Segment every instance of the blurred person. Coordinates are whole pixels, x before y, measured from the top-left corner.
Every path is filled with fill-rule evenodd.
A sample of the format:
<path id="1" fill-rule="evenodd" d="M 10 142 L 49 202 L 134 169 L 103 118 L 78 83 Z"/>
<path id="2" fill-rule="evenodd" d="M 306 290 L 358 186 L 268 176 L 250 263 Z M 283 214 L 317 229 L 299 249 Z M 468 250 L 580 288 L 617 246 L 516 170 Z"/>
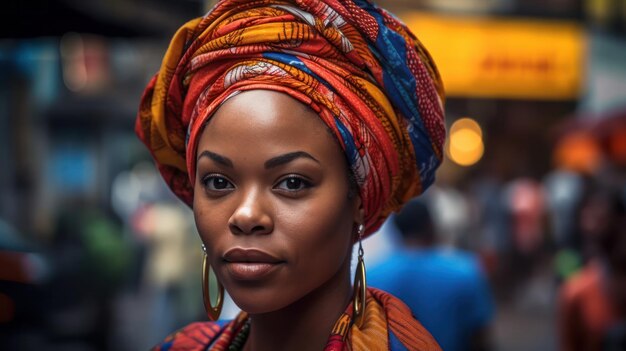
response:
<path id="1" fill-rule="evenodd" d="M 508 235 L 510 225 L 510 216 L 507 207 L 507 200 L 503 188 L 503 182 L 496 176 L 497 172 L 492 169 L 480 175 L 470 182 L 469 192 L 470 224 L 476 233 L 478 243 L 477 247 L 487 274 L 497 285 L 509 287 L 507 270 L 508 254 L 512 245 L 510 235 Z"/>
<path id="2" fill-rule="evenodd" d="M 175 328 L 179 328 L 197 315 L 190 315 L 185 309 L 186 288 L 190 267 L 195 268 L 190 261 L 201 258 L 199 253 L 189 254 L 192 245 L 189 234 L 193 232 L 188 214 L 177 204 L 163 202 L 145 206 L 138 214 L 135 220 L 137 227 L 147 243 L 147 253 L 144 276 L 142 296 L 148 303 L 150 316 L 147 320 L 151 327 L 147 332 L 151 340 L 161 337 Z"/>
<path id="3" fill-rule="evenodd" d="M 515 300 L 515 304 L 523 308 L 549 308 L 553 300 L 552 292 L 554 283 L 552 265 L 552 255 L 549 249 L 549 242 L 545 233 L 546 216 L 545 201 L 545 192 L 542 184 L 534 179 L 526 177 L 520 177 L 512 180 L 505 185 L 504 194 L 510 221 L 508 231 L 503 234 L 510 236 L 511 244 L 505 257 L 506 267 L 506 293 L 512 293 Z"/>
<path id="4" fill-rule="evenodd" d="M 470 205 L 464 194 L 450 186 L 444 186 L 438 185 L 432 187 L 429 192 L 429 197 L 431 205 L 434 210 L 433 213 L 435 222 L 438 229 L 438 240 L 440 244 L 453 247 L 468 247 L 470 244 L 467 234 L 470 223 Z"/>
<path id="5" fill-rule="evenodd" d="M 550 229 L 553 241 L 557 251 L 554 258 L 554 268 L 557 281 L 561 282 L 570 277 L 580 269 L 582 264 L 582 258 L 580 254 L 580 236 L 577 230 L 577 214 L 585 188 L 585 179 L 583 175 L 566 169 L 554 169 L 544 179 L 544 184 Z"/>
<path id="6" fill-rule="evenodd" d="M 369 280 L 372 285 L 390 292 L 405 302 L 416 316 L 431 333 L 445 351 L 465 350 L 490 350 L 489 328 L 494 312 L 493 302 L 486 278 L 476 257 L 470 253 L 450 248 L 441 247 L 429 208 L 423 200 L 412 200 L 392 219 L 402 236 L 404 247 L 391 255 L 387 259 L 369 271 Z"/>
<path id="7" fill-rule="evenodd" d="M 575 172 L 562 169 L 556 169 L 549 173 L 544 179 L 546 206 L 550 213 L 550 224 L 555 244 L 559 248 L 569 247 L 571 248 L 580 247 L 574 234 L 576 226 L 576 213 L 584 192 L 585 186 L 585 178 L 580 174 Z"/>
<path id="8" fill-rule="evenodd" d="M 161 68 L 144 93 L 135 130 L 152 153 L 167 184 L 193 210 L 204 253 L 203 295 L 208 318 L 219 320 L 224 289 L 243 311 L 232 321 L 194 323 L 168 337 L 155 350 L 376 350 L 440 350 L 439 346 L 400 300 L 381 290 L 366 287 L 363 249 L 358 251 L 356 282 L 351 286 L 350 268 L 352 246 L 376 231 L 389 215 L 434 182 L 434 172 L 441 162 L 445 132 L 443 117 L 443 93 L 440 78 L 430 56 L 409 30 L 393 16 L 366 0 L 331 1 L 305 0 L 296 2 L 223 0 L 206 15 L 185 24 L 172 39 Z"/>
<path id="9" fill-rule="evenodd" d="M 11 225 L 0 218 L 0 348 L 8 350 L 24 350 L 35 349 L 34 345 L 39 346 L 43 335 L 43 315 L 47 306 L 44 302 L 45 293 L 42 288 L 42 284 L 46 281 L 48 273 L 48 264 L 39 247 L 28 242 Z"/>
<path id="10" fill-rule="evenodd" d="M 116 218 L 91 203 L 76 199 L 67 205 L 62 207 L 56 216 L 53 235 L 48 254 L 52 270 L 50 279 L 44 286 L 45 291 L 46 321 L 48 336 L 51 344 L 62 345 L 76 343 L 98 350 L 109 350 L 115 318 L 113 302 L 125 282 L 130 268 L 131 250 L 123 238 L 121 228 Z"/>
<path id="11" fill-rule="evenodd" d="M 561 347 L 562 351 L 589 350 L 622 350 L 626 340 L 624 329 L 626 314 L 626 211 L 624 199 L 620 192 L 609 189 L 592 190 L 582 203 L 579 224 L 585 243 L 588 262 L 585 267 L 562 286 L 559 298 L 559 327 Z"/>
<path id="12" fill-rule="evenodd" d="M 525 178 L 520 178 L 510 182 L 507 186 L 506 192 L 511 213 L 512 219 L 511 227 L 516 251 L 523 256 L 527 257 L 535 255 L 543 243 L 544 225 L 543 221 L 544 217 L 544 191 L 541 184 L 531 179 Z"/>

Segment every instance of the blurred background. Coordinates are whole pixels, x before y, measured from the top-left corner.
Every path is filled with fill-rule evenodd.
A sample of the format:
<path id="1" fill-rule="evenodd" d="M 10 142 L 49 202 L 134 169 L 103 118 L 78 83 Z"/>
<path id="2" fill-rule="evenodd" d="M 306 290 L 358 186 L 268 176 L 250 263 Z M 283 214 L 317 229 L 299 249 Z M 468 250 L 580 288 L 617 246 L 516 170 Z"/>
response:
<path id="1" fill-rule="evenodd" d="M 203 14 L 212 1 L 192 0 L 5 0 L 0 16 L 0 350 L 141 350 L 149 348 L 170 332 L 194 320 L 206 320 L 201 297 L 201 250 L 190 210 L 178 202 L 161 181 L 147 152 L 132 131 L 142 89 L 158 68 L 170 37 L 183 22 Z M 439 66 L 448 96 L 446 103 L 448 136 L 445 161 L 438 173 L 437 184 L 425 195 L 437 233 L 436 244 L 442 250 L 467 253 L 476 259 L 493 306 L 482 321 L 486 336 L 485 350 L 557 350 L 561 342 L 564 285 L 595 261 L 604 262 L 602 250 L 594 249 L 594 223 L 604 220 L 589 204 L 596 193 L 624 201 L 626 190 L 626 0 L 378 0 L 379 4 L 401 17 L 421 39 Z M 375 268 L 404 244 L 390 222 L 381 234 L 365 241 L 366 265 Z M 237 310 L 231 305 L 223 314 L 232 316 Z"/>

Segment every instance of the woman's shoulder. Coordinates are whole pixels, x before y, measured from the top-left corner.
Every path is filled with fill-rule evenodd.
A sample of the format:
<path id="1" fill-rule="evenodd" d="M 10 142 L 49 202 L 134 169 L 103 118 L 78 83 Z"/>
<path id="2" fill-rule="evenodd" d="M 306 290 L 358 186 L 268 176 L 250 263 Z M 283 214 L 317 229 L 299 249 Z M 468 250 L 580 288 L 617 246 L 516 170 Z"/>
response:
<path id="1" fill-rule="evenodd" d="M 216 322 L 194 322 L 176 331 L 168 336 L 160 343 L 152 348 L 152 351 L 174 351 L 178 350 L 195 351 L 205 350 L 207 346 L 213 342 L 218 337 L 222 334 L 222 332 L 231 321 L 218 321 Z"/>

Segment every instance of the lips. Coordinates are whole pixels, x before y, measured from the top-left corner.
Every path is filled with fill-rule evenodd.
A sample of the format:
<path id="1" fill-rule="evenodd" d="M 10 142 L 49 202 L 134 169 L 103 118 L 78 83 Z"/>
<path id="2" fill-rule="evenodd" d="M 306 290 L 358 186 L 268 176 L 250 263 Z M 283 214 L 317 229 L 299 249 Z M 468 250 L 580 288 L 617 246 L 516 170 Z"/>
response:
<path id="1" fill-rule="evenodd" d="M 261 250 L 253 249 L 234 248 L 229 250 L 222 256 L 227 270 L 235 280 L 258 280 L 265 277 L 279 268 L 285 261 L 280 259 L 273 255 Z"/>
<path id="2" fill-rule="evenodd" d="M 273 255 L 261 250 L 253 249 L 234 248 L 227 251 L 223 256 L 224 260 L 229 263 L 265 263 L 274 264 L 283 262 L 284 261 L 278 258 Z"/>

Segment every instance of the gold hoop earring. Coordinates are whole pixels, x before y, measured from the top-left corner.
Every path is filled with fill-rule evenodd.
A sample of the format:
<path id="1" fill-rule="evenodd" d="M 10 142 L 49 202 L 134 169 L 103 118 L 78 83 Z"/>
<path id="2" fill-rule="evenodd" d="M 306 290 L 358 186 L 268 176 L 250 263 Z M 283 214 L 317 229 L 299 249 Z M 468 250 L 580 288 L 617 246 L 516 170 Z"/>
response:
<path id="1" fill-rule="evenodd" d="M 224 293 L 224 288 L 223 286 L 216 277 L 218 292 L 216 303 L 216 306 L 212 306 L 211 302 L 209 285 L 210 281 L 210 264 L 208 256 L 206 250 L 206 248 L 203 243 L 202 247 L 203 251 L 202 280 L 203 300 L 205 309 L 208 317 L 211 321 L 216 321 L 218 320 L 222 310 Z"/>
<path id="2" fill-rule="evenodd" d="M 353 287 L 353 322 L 360 330 L 362 327 L 364 322 L 366 294 L 367 289 L 366 280 L 366 272 L 363 258 L 364 254 L 361 241 L 364 227 L 361 223 L 358 228 L 359 240 L 358 259 Z"/>

